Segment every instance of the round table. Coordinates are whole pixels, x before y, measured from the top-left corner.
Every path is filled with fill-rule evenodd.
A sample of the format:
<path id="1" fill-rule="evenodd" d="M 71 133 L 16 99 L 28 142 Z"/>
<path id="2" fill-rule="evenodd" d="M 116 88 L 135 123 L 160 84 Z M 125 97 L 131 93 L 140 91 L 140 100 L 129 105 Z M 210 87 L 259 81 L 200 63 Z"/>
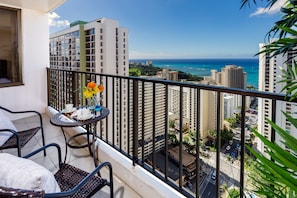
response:
<path id="1" fill-rule="evenodd" d="M 90 155 L 93 156 L 94 162 L 96 167 L 98 165 L 95 153 L 95 144 L 97 136 L 96 125 L 97 127 L 97 122 L 107 117 L 110 113 L 109 109 L 105 108 L 106 107 L 101 107 L 101 110 L 97 111 L 94 112 L 92 117 L 89 119 L 83 120 L 79 120 L 75 117 L 70 117 L 73 112 L 66 114 L 62 111 L 52 116 L 51 120 L 50 118 L 50 123 L 56 126 L 61 127 L 65 141 L 66 145 L 65 150 L 65 154 L 64 163 L 66 162 L 67 152 L 67 147 L 73 148 L 75 149 L 88 147 L 89 149 Z M 87 132 L 77 134 L 72 136 L 67 140 L 64 129 L 62 128 L 67 127 L 78 127 L 80 126 L 86 126 L 83 128 L 85 128 Z M 71 144 L 71 141 L 78 137 L 83 135 L 87 135 L 87 143 L 83 145 L 77 145 Z M 84 106 L 76 108 L 76 109 L 87 108 Z M 90 141 L 90 136 L 92 136 L 92 141 Z M 93 148 L 91 147 L 93 144 Z"/>

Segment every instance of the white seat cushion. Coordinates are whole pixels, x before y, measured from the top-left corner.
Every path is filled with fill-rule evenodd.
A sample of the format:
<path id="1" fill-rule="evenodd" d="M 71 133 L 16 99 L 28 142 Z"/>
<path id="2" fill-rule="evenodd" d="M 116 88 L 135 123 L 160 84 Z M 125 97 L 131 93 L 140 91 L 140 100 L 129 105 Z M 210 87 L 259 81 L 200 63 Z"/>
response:
<path id="1" fill-rule="evenodd" d="M 0 111 L 0 129 L 11 129 L 17 131 L 16 127 L 14 125 L 11 121 L 4 113 Z M 14 133 L 8 132 L 0 132 L 0 146 L 2 146 L 13 134 Z"/>
<path id="2" fill-rule="evenodd" d="M 53 175 L 49 170 L 38 164 L 28 159 L 23 158 L 19 157 L 6 153 L 0 153 L 0 186 L 29 190 L 43 190 L 48 193 L 60 192 L 60 188 Z"/>

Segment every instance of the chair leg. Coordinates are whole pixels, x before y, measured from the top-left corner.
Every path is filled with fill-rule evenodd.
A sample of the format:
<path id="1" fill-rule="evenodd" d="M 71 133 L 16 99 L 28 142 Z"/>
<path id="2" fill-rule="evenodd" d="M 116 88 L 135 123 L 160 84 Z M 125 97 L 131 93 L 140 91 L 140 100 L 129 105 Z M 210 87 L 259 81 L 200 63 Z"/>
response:
<path id="1" fill-rule="evenodd" d="M 111 182 L 110 189 L 110 197 L 113 198 L 114 196 L 114 195 L 113 192 L 114 194 L 113 189 L 113 184 Z"/>
<path id="2" fill-rule="evenodd" d="M 21 154 L 21 148 L 19 146 L 17 149 L 18 153 L 18 157 L 22 157 Z"/>
<path id="3" fill-rule="evenodd" d="M 45 142 L 44 133 L 43 126 L 41 126 L 41 130 L 42 138 L 43 148 L 45 146 Z M 46 156 L 46 149 L 43 150 L 44 156 Z"/>
<path id="4" fill-rule="evenodd" d="M 113 198 L 114 197 L 113 182 L 113 171 L 111 165 L 109 167 L 109 178 L 110 182 L 109 180 L 110 193 L 110 197 Z"/>

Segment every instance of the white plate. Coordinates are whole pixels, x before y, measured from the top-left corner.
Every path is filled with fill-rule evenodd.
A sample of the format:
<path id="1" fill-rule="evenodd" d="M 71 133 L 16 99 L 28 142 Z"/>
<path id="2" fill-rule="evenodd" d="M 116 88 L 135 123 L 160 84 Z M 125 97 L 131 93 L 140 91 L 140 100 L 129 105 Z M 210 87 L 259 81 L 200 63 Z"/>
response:
<path id="1" fill-rule="evenodd" d="M 93 114 L 89 114 L 88 116 L 83 117 L 77 116 L 77 119 L 80 120 L 87 120 L 93 117 Z"/>
<path id="2" fill-rule="evenodd" d="M 63 108 L 62 113 L 71 113 L 77 110 L 75 109 L 77 108 L 73 108 L 73 109 L 69 111 L 69 109 L 67 112 L 65 108 L 64 110 Z"/>

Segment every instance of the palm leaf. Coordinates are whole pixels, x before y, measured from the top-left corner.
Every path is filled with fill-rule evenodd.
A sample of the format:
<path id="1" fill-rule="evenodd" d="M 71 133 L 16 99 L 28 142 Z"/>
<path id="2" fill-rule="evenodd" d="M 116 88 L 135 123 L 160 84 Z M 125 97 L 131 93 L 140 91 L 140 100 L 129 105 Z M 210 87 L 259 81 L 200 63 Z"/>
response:
<path id="1" fill-rule="evenodd" d="M 276 185 L 277 183 L 278 182 L 283 184 L 290 188 L 297 190 L 296 182 L 297 182 L 295 178 L 291 177 L 289 173 L 281 167 L 272 161 L 263 156 L 263 155 L 256 152 L 254 150 L 247 147 L 250 151 L 260 162 L 265 168 L 266 170 L 261 172 L 262 175 L 265 175 L 265 178 L 271 178 L 271 183 L 272 185 Z M 271 172 L 271 173 L 273 176 L 264 173 L 267 171 Z M 263 187 L 263 183 L 261 186 Z"/>
<path id="2" fill-rule="evenodd" d="M 292 136 L 280 127 L 270 120 L 268 119 L 265 120 L 278 132 L 278 133 L 283 139 L 285 142 L 284 144 L 289 148 L 296 153 L 297 153 L 297 139 Z M 286 113 L 284 113 L 284 114 L 289 121 L 295 126 L 297 126 L 296 120 Z"/>
<path id="3" fill-rule="evenodd" d="M 297 159 L 289 155 L 287 151 L 284 151 L 281 147 L 276 144 L 271 142 L 261 135 L 256 130 L 252 129 L 253 133 L 262 141 L 267 148 L 268 154 L 278 160 L 278 164 L 268 159 L 263 155 L 258 153 L 251 148 L 247 146 L 247 149 L 258 159 L 260 167 L 263 167 L 263 169 L 259 168 L 258 169 L 264 177 L 266 182 L 274 186 L 279 182 L 279 183 L 288 187 L 297 192 L 297 181 L 295 178 L 296 174 L 292 174 L 292 170 L 296 170 L 296 163 L 294 163 Z M 273 125 L 274 128 L 279 129 L 277 125 Z M 259 185 L 264 188 L 263 183 Z M 285 132 L 280 128 L 282 132 Z M 285 167 L 289 167 L 289 170 Z M 267 187 L 269 190 L 269 185 Z M 282 165 L 285 164 L 286 166 Z M 275 191 L 276 189 L 272 190 Z"/>

